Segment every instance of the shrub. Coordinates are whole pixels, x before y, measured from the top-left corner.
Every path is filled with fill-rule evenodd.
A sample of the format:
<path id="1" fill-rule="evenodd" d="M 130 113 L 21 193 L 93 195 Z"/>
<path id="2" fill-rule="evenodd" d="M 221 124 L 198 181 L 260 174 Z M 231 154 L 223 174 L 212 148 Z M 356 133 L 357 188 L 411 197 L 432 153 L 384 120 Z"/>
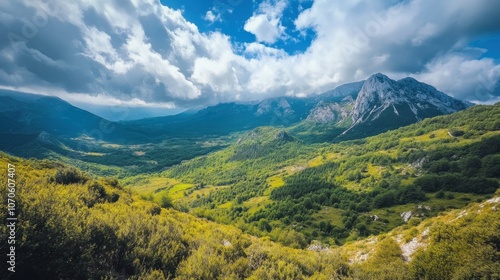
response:
<path id="1" fill-rule="evenodd" d="M 56 183 L 65 185 L 79 183 L 84 183 L 90 179 L 83 174 L 83 173 L 78 170 L 74 168 L 63 168 L 65 169 L 57 170 L 54 180 Z"/>
<path id="2" fill-rule="evenodd" d="M 440 191 L 436 193 L 435 198 L 441 199 L 445 197 L 445 193 L 441 190 Z"/>

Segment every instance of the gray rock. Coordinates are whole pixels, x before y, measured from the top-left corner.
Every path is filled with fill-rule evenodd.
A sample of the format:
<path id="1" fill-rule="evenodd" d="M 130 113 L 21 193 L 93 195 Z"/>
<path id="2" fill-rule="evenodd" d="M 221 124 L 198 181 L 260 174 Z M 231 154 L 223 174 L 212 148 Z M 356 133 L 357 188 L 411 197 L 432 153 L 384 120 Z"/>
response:
<path id="1" fill-rule="evenodd" d="M 404 222 L 408 222 L 408 221 L 413 215 L 412 211 L 406 211 L 408 212 L 404 212 L 399 215 L 403 218 Z"/>

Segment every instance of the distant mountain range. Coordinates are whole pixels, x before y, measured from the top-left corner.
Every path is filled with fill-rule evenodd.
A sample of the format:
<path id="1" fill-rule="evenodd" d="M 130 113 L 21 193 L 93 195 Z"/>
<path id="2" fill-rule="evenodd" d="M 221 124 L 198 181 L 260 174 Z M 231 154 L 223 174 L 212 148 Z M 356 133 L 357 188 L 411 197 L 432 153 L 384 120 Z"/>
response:
<path id="1" fill-rule="evenodd" d="M 283 97 L 267 99 L 257 104 L 225 103 L 205 108 L 196 113 L 124 122 L 149 135 L 168 134 L 193 134 L 204 133 L 209 134 L 227 133 L 250 129 L 259 126 L 277 126 L 290 127 L 300 135 L 310 131 L 315 135 L 321 135 L 320 139 L 333 142 L 336 138 L 343 139 L 353 139 L 373 135 L 416 122 L 425 118 L 451 113 L 462 110 L 474 104 L 455 99 L 437 90 L 433 87 L 410 78 L 395 81 L 382 74 L 375 74 L 365 81 L 346 84 L 316 96 L 302 99 L 289 97 Z"/>
<path id="2" fill-rule="evenodd" d="M 257 103 L 223 103 L 196 111 L 188 111 L 177 115 L 144 119 L 124 122 L 111 122 L 76 107 L 58 98 L 10 91 L 0 91 L 0 110 L 2 138 L 19 139 L 15 141 L 4 141 L 0 148 L 18 155 L 28 156 L 25 149 L 19 149 L 24 145 L 35 151 L 38 144 L 47 148 L 48 142 L 52 143 L 48 149 L 54 150 L 53 145 L 65 150 L 62 144 L 57 144 L 57 140 L 62 140 L 68 146 L 73 139 L 82 136 L 89 136 L 95 140 L 123 144 L 157 143 L 166 139 L 177 138 L 216 137 L 227 135 L 234 132 L 246 131 L 261 126 L 272 126 L 284 128 L 288 134 L 308 142 L 332 142 L 374 135 L 419 121 L 426 118 L 457 112 L 474 104 L 455 99 L 424 83 L 419 82 L 412 78 L 406 78 L 396 81 L 378 72 L 364 81 L 346 84 L 324 93 L 307 98 L 282 97 L 267 99 Z"/>

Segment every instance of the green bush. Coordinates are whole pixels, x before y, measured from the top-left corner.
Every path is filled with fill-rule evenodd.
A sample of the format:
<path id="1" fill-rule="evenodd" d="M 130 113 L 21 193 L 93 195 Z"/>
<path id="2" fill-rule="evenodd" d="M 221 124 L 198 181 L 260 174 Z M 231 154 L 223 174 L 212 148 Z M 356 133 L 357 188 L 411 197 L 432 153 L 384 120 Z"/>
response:
<path id="1" fill-rule="evenodd" d="M 56 175 L 55 173 L 54 181 L 59 184 L 64 184 L 64 185 L 80 183 L 84 183 L 90 179 L 86 176 L 80 171 L 74 168 L 69 167 L 67 168 L 57 170 Z"/>

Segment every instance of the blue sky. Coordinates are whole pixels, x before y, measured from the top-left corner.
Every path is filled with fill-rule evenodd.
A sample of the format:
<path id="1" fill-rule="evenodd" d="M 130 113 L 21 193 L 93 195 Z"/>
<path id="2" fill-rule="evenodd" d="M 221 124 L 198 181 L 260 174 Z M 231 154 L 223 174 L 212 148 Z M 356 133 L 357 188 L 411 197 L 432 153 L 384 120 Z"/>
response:
<path id="1" fill-rule="evenodd" d="M 379 71 L 394 79 L 410 76 L 427 83 L 454 97 L 482 103 L 492 103 L 500 100 L 500 1 L 492 0 L 412 0 L 396 1 L 368 0 L 213 0 L 209 1 L 153 0 L 88 0 L 84 1 L 40 0 L 0 1 L 0 81 L 0 88 L 57 96 L 88 110 L 110 118 L 118 118 L 114 112 L 119 110 L 121 118 L 134 118 L 176 113 L 188 108 L 212 105 L 221 102 L 244 102 L 279 96 L 306 97 L 326 91 L 344 83 L 362 80 Z M 123 107 L 131 114 L 123 116 Z"/>
<path id="2" fill-rule="evenodd" d="M 261 4 L 270 3 L 275 4 L 280 2 L 284 4 L 279 23 L 285 28 L 283 32 L 283 37 L 272 43 L 268 41 L 260 42 L 283 50 L 289 54 L 294 54 L 306 51 L 314 37 L 314 32 L 310 30 L 299 31 L 294 28 L 294 21 L 299 15 L 303 11 L 310 8 L 313 4 L 313 0 L 291 1 L 270 1 L 234 0 L 224 1 L 220 0 L 210 1 L 191 1 L 186 5 L 186 1 L 176 0 L 164 0 L 160 2 L 164 5 L 172 7 L 183 11 L 183 16 L 198 27 L 201 32 L 205 32 L 218 31 L 231 36 L 232 42 L 236 44 L 251 43 L 257 40 L 255 34 L 245 30 L 245 23 L 252 17 L 255 12 L 259 14 L 259 8 Z"/>

